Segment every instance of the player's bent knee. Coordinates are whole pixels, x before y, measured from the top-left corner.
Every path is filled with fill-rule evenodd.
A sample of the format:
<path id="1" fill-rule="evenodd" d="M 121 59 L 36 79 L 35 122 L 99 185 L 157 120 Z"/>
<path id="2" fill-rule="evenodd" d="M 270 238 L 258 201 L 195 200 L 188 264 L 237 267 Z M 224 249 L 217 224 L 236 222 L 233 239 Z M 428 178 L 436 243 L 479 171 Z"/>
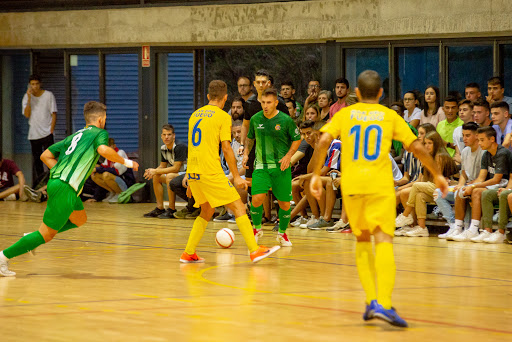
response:
<path id="1" fill-rule="evenodd" d="M 71 214 L 69 218 L 69 219 L 71 222 L 79 227 L 86 223 L 87 221 L 87 214 L 83 210 L 81 211 L 76 211 Z"/>
<path id="2" fill-rule="evenodd" d="M 49 227 L 44 224 L 39 228 L 39 231 L 41 234 L 46 243 L 52 240 L 57 233 L 58 231 Z"/>

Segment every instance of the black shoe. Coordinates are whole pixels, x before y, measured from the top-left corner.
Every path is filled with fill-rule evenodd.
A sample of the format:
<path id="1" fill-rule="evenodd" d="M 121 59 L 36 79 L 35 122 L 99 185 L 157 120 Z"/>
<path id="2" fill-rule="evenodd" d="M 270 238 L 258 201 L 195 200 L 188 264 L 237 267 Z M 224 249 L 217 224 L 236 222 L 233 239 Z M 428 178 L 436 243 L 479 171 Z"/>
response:
<path id="1" fill-rule="evenodd" d="M 213 219 L 214 222 L 225 222 L 234 217 L 226 211 L 223 215 L 220 215 Z"/>
<path id="2" fill-rule="evenodd" d="M 162 209 L 156 208 L 150 212 L 147 213 L 142 216 L 149 218 L 153 218 L 157 217 L 162 214 L 165 213 L 165 209 Z"/>
<path id="3" fill-rule="evenodd" d="M 177 211 L 169 208 L 165 211 L 165 212 L 159 215 L 158 216 L 159 219 L 174 219 L 174 218 L 173 214 Z"/>
<path id="4" fill-rule="evenodd" d="M 277 221 L 274 226 L 272 230 L 273 231 L 278 231 L 279 229 L 279 221 Z"/>

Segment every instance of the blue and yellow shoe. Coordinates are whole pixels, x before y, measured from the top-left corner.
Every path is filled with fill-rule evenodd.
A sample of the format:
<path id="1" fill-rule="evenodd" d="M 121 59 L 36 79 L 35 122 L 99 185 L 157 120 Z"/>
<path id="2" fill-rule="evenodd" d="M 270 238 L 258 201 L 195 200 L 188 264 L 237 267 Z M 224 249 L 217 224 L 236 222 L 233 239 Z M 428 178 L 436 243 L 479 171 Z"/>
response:
<path id="1" fill-rule="evenodd" d="M 374 315 L 375 310 L 379 305 L 377 301 L 378 300 L 372 300 L 371 303 L 366 305 L 366 309 L 363 315 L 363 319 L 366 321 L 370 320 L 374 318 L 375 318 Z"/>
<path id="2" fill-rule="evenodd" d="M 396 312 L 394 308 L 392 308 L 388 310 L 384 309 L 382 305 L 378 304 L 374 311 L 374 317 L 377 318 L 381 319 L 391 324 L 392 325 L 400 327 L 408 327 L 408 326 L 407 322 L 400 317 Z"/>

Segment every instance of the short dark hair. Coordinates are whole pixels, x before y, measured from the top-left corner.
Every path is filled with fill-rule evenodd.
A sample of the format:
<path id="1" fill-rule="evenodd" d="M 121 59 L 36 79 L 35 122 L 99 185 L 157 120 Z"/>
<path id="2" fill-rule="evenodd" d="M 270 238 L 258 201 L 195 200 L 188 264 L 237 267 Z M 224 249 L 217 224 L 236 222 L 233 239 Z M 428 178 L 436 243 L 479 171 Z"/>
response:
<path id="1" fill-rule="evenodd" d="M 318 131 L 327 123 L 324 121 L 316 121 L 312 128 L 314 130 Z"/>
<path id="2" fill-rule="evenodd" d="M 314 126 L 315 122 L 315 121 L 310 120 L 306 120 L 306 121 L 301 122 L 299 126 L 300 129 L 304 129 L 311 128 Z"/>
<path id="3" fill-rule="evenodd" d="M 349 86 L 349 82 L 346 78 L 342 77 L 339 78 L 335 80 L 335 85 L 338 84 L 345 84 L 347 88 L 351 87 Z"/>
<path id="4" fill-rule="evenodd" d="M 458 105 L 459 105 L 459 107 L 463 105 L 468 105 L 472 110 L 474 105 L 473 102 L 467 99 L 464 99 L 460 101 Z"/>
<path id="5" fill-rule="evenodd" d="M 29 84 L 30 82 L 31 81 L 37 81 L 41 83 L 42 81 L 41 77 L 37 74 L 33 74 L 29 76 Z"/>
<path id="6" fill-rule="evenodd" d="M 235 102 L 241 102 L 243 106 L 245 104 L 245 100 L 240 96 L 236 96 L 232 101 L 232 103 Z"/>
<path id="7" fill-rule="evenodd" d="M 210 98 L 210 100 L 219 100 L 223 98 L 227 93 L 227 85 L 224 81 L 220 80 L 214 80 L 209 83 L 208 90 L 208 94 Z"/>
<path id="8" fill-rule="evenodd" d="M 97 118 L 106 114 L 106 109 L 107 107 L 102 103 L 94 101 L 89 101 L 84 105 L 84 109 L 83 112 L 86 123 L 90 123 L 97 119 Z"/>
<path id="9" fill-rule="evenodd" d="M 256 77 L 259 76 L 264 76 L 268 78 L 270 80 L 271 77 L 268 71 L 264 69 L 260 69 L 256 71 L 254 76 Z"/>
<path id="10" fill-rule="evenodd" d="M 477 88 L 480 92 L 480 87 L 478 83 L 474 82 L 472 82 L 467 84 L 466 83 L 465 89 L 468 88 Z"/>
<path id="11" fill-rule="evenodd" d="M 458 99 L 454 96 L 449 96 L 451 95 L 447 96 L 444 100 L 444 102 L 455 102 L 457 105 L 457 107 L 459 102 Z"/>
<path id="12" fill-rule="evenodd" d="M 289 98 L 285 99 L 284 98 L 285 103 L 292 103 L 293 108 L 296 108 L 296 102 L 293 100 Z"/>
<path id="13" fill-rule="evenodd" d="M 483 127 L 479 127 L 477 131 L 478 134 L 485 134 L 487 138 L 489 138 L 494 137 L 494 138 L 496 142 L 497 133 L 495 129 L 493 127 L 489 126 L 485 126 Z"/>
<path id="14" fill-rule="evenodd" d="M 502 89 L 503 87 L 504 89 L 504 82 L 503 78 L 498 76 L 493 76 L 495 77 L 491 77 L 488 81 L 488 84 L 493 85 L 500 85 Z"/>
<path id="15" fill-rule="evenodd" d="M 175 130 L 173 125 L 171 124 L 167 124 L 169 123 L 165 124 L 162 127 L 162 131 L 165 130 L 169 130 L 173 132 L 171 133 L 175 133 Z"/>
<path id="16" fill-rule="evenodd" d="M 477 123 L 473 122 L 468 122 L 462 125 L 462 130 L 468 130 L 472 131 L 477 132 L 477 131 L 479 127 Z"/>
<path id="17" fill-rule="evenodd" d="M 488 112 L 489 110 L 490 112 L 490 106 L 488 102 L 484 99 L 477 99 L 477 100 L 473 102 L 473 106 L 481 106 L 486 108 Z"/>
<path id="18" fill-rule="evenodd" d="M 237 84 L 238 82 L 241 78 L 245 78 L 245 79 L 249 80 L 250 84 L 252 81 L 250 77 L 251 76 L 244 75 L 240 75 L 237 79 Z"/>
<path id="19" fill-rule="evenodd" d="M 265 89 L 262 94 L 262 98 L 264 96 L 274 96 L 277 100 L 278 95 L 277 90 L 274 88 L 270 87 L 270 88 Z"/>
<path id="20" fill-rule="evenodd" d="M 493 102 L 490 107 L 491 109 L 494 108 L 502 108 L 508 112 L 510 108 L 509 107 L 508 103 L 504 101 L 500 101 L 498 102 Z"/>
<path id="21" fill-rule="evenodd" d="M 394 106 L 398 106 L 402 111 L 403 113 L 406 109 L 404 105 L 401 101 L 397 101 L 392 103 L 391 103 L 389 107 L 390 108 Z"/>
<path id="22" fill-rule="evenodd" d="M 364 70 L 359 76 L 357 81 L 357 85 L 363 99 L 371 99 L 377 97 L 381 88 L 382 83 L 379 75 L 376 71 L 370 70 Z"/>
<path id="23" fill-rule="evenodd" d="M 293 82 L 291 80 L 287 80 L 281 83 L 281 87 L 286 85 L 292 87 L 290 88 L 295 89 Z"/>

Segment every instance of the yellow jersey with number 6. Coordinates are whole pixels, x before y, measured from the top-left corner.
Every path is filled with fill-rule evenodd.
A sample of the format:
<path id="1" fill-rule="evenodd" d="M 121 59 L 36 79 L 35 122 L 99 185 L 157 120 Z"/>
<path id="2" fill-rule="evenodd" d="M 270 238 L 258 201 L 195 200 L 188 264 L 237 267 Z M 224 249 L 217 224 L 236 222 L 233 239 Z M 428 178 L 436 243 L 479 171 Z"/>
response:
<path id="1" fill-rule="evenodd" d="M 220 108 L 211 105 L 207 105 L 200 108 L 193 113 L 189 119 L 188 148 L 187 173 L 204 174 L 211 174 L 224 173 L 221 165 L 219 153 L 220 143 L 223 141 L 231 141 L 231 116 Z"/>
<path id="2" fill-rule="evenodd" d="M 393 191 L 394 185 L 391 162 L 389 156 L 392 140 L 399 140 L 407 147 L 417 138 L 412 132 L 402 117 L 392 110 L 379 104 L 358 103 L 342 109 L 334 115 L 330 123 L 321 128 L 321 132 L 327 132 L 334 138 L 339 136 L 342 143 L 342 170 L 341 187 L 344 195 L 381 193 L 388 191 Z"/>

